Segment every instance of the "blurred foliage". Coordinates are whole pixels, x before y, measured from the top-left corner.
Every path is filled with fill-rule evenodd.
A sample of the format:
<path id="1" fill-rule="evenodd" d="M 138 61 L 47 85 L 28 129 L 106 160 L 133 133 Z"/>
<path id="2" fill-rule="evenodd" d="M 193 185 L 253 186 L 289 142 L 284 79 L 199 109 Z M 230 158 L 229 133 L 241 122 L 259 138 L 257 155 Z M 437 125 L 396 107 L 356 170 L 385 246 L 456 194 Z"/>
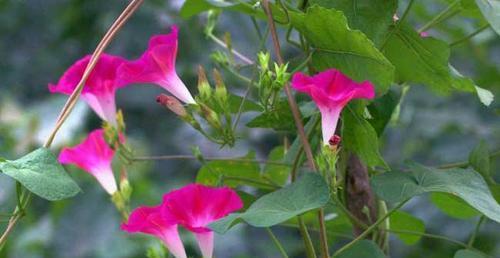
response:
<path id="1" fill-rule="evenodd" d="M 0 0 L 0 157 L 13 159 L 36 148 L 43 136 L 36 133 L 51 127 L 65 97 L 49 95 L 46 84 L 55 81 L 73 61 L 90 52 L 126 3 L 122 0 Z M 402 103 L 390 107 L 399 110 L 392 117 L 374 112 L 378 105 L 369 106 L 372 115 L 386 116 L 387 126 L 380 142 L 384 159 L 391 167 L 402 167 L 405 160 L 411 159 L 429 166 L 466 161 L 481 139 L 486 139 L 489 150 L 498 150 L 500 145 L 500 105 L 497 99 L 487 108 L 468 93 L 454 93 L 448 96 L 438 95 L 418 83 L 426 83 L 409 68 L 403 76 L 414 79 L 415 83 L 401 94 Z M 119 215 L 110 204 L 107 196 L 88 175 L 76 169 L 70 169 L 70 174 L 82 187 L 84 193 L 69 201 L 49 202 L 36 198 L 0 257 L 26 258 L 51 257 L 143 257 L 147 250 L 151 257 L 164 252 L 155 239 L 138 236 L 130 237 L 119 231 Z M 137 155 L 189 153 L 191 145 L 198 145 L 204 154 L 212 156 L 245 156 L 249 149 L 256 150 L 256 157 L 267 157 L 271 150 L 281 144 L 271 139 L 275 132 L 264 129 L 250 131 L 241 126 L 236 130 L 248 140 L 239 139 L 232 150 L 218 148 L 184 125 L 173 115 L 156 105 L 154 98 L 161 90 L 154 87 L 138 85 L 125 92 L 118 92 L 118 106 L 124 110 L 131 145 Z M 113 42 L 108 52 L 133 58 L 138 56 L 151 35 L 165 32 L 173 22 L 180 26 L 180 43 L 177 70 L 190 89 L 195 92 L 196 67 L 199 63 L 208 69 L 216 65 L 210 61 L 210 52 L 219 47 L 204 35 L 204 15 L 182 20 L 178 13 L 184 1 L 155 0 L 146 2 Z M 454 15 L 436 24 L 429 31 L 430 36 L 454 44 L 450 49 L 450 63 L 463 74 L 472 78 L 476 84 L 500 96 L 500 37 L 489 27 L 471 39 L 459 41 L 485 24 L 479 13 L 468 5 L 472 2 L 463 0 Z M 425 232 L 449 236 L 466 243 L 478 218 L 475 210 L 461 201 L 448 201 L 452 196 L 431 194 L 430 198 L 414 198 L 398 216 L 394 227 L 406 230 L 405 221 L 425 221 Z M 194 180 L 200 164 L 196 161 L 171 160 L 155 162 L 135 162 L 128 170 L 134 185 L 133 206 L 156 203 L 164 192 Z M 263 230 L 240 225 L 225 234 L 216 237 L 216 257 L 275 257 L 279 255 L 271 241 L 262 236 Z M 231 12 L 222 12 L 215 34 L 230 33 L 233 47 L 255 61 L 260 43 L 249 18 Z M 391 256 L 396 257 L 452 257 L 461 247 L 450 243 L 422 237 L 420 241 L 400 234 L 391 238 Z M 405 26 L 419 29 L 445 9 L 451 0 L 422 0 L 415 2 Z M 72 116 L 73 122 L 61 130 L 67 134 L 57 145 L 76 143 L 87 131 L 100 126 L 98 118 L 81 107 Z M 500 256 L 500 225 L 487 221 L 478 235 L 475 247 L 495 257 Z M 333 215 L 327 222 L 331 240 L 345 241 L 345 235 L 350 233 L 351 227 L 347 219 L 332 206 L 327 209 L 327 215 Z M 298 231 L 293 227 L 277 227 L 275 231 L 292 257 L 304 257 Z M 15 182 L 0 173 L 0 213 L 9 213 L 14 205 Z M 223 69 L 227 87 L 242 96 L 248 84 Z M 347 19 L 349 26 L 363 30 L 376 20 L 378 12 L 364 10 L 371 15 L 369 21 Z M 499 159 L 492 159 L 488 169 L 492 180 L 500 183 Z M 388 89 L 384 73 L 365 68 L 380 84 L 379 93 Z M 266 166 L 260 176 L 272 173 L 272 181 L 282 184 L 279 168 Z M 292 125 L 284 123 L 287 118 L 266 119 L 270 127 L 283 126 L 284 131 Z M 362 117 L 370 129 L 369 135 L 380 134 L 385 124 L 370 124 Z M 188 254 L 196 255 L 195 242 L 187 233 L 182 235 L 187 240 Z M 285 56 L 295 56 L 297 52 L 292 44 L 283 44 Z M 200 171 L 227 164 L 221 161 L 206 163 Z M 463 211 L 459 219 L 448 216 L 450 208 Z M 409 1 L 399 1 L 397 13 L 401 15 Z M 243 125 L 256 118 L 249 113 L 242 116 Z M 339 2 L 338 8 L 347 13 L 350 7 Z M 253 72 L 243 67 L 239 72 L 249 77 Z M 394 97 L 399 98 L 399 89 L 391 87 Z M 377 25 L 370 37 L 379 38 Z M 350 32 L 361 41 L 365 40 L 360 33 Z M 327 56 L 318 62 L 335 62 Z M 319 26 L 315 20 L 311 17 L 310 26 Z M 492 188 L 498 200 L 500 189 Z M 275 151 L 270 156 L 282 161 Z M 250 93 L 250 98 L 258 99 L 257 93 Z M 410 247 L 403 243 L 419 241 Z M 410 35 L 413 40 L 421 41 L 416 35 Z M 368 53 L 379 58 L 376 50 Z M 400 47 L 396 41 L 388 47 Z M 389 6 L 382 11 L 392 10 L 396 6 Z M 264 29 L 264 21 L 256 22 Z M 351 71 L 354 77 L 360 71 Z M 371 245 L 362 241 L 359 245 Z M 311 218 L 310 225 L 315 226 Z"/>

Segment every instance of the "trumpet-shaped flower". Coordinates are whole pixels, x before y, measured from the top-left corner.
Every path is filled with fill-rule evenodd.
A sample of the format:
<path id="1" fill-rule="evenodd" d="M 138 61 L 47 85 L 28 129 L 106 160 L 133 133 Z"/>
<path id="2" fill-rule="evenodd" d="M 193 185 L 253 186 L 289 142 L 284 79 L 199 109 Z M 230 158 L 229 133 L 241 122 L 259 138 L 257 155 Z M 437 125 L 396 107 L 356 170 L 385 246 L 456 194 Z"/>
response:
<path id="1" fill-rule="evenodd" d="M 119 83 L 116 76 L 118 68 L 127 61 L 120 57 L 107 54 L 102 54 L 87 80 L 82 90 L 81 97 L 97 114 L 102 119 L 115 126 L 117 125 L 116 114 L 115 93 L 118 88 L 125 85 Z M 49 90 L 53 93 L 61 93 L 69 95 L 72 93 L 81 79 L 92 56 L 88 55 L 73 64 L 62 76 L 57 84 L 49 84 Z"/>
<path id="2" fill-rule="evenodd" d="M 185 85 L 176 73 L 175 66 L 178 43 L 178 28 L 172 25 L 170 34 L 162 35 L 156 35 L 151 38 L 147 49 L 140 58 L 134 61 L 128 62 L 119 68 L 119 77 L 123 83 L 152 83 L 161 86 L 183 102 L 190 104 L 195 102 L 192 96 Z"/>
<path id="3" fill-rule="evenodd" d="M 117 186 L 111 165 L 114 154 L 114 150 L 110 148 L 104 138 L 104 132 L 101 128 L 96 130 L 92 131 L 84 141 L 78 145 L 70 148 L 67 147 L 63 149 L 59 155 L 58 160 L 63 164 L 73 164 L 83 170 L 93 175 L 105 190 L 112 196 L 117 190 Z"/>
<path id="4" fill-rule="evenodd" d="M 164 195 L 163 200 L 163 207 L 177 219 L 178 223 L 185 227 L 190 231 L 194 233 L 199 245 L 201 251 L 204 258 L 211 258 L 213 253 L 214 239 L 213 232 L 207 227 L 210 223 L 226 216 L 230 213 L 243 207 L 243 203 L 235 191 L 227 187 L 215 188 L 197 184 L 191 184 L 179 189 L 171 192 Z"/>
<path id="5" fill-rule="evenodd" d="M 143 206 L 134 210 L 130 215 L 126 223 L 122 224 L 121 229 L 130 233 L 136 233 L 138 232 L 152 235 L 157 237 L 162 240 L 170 252 L 177 258 L 186 258 L 187 256 L 182 242 L 177 229 L 177 219 L 160 206 L 151 207 Z"/>
<path id="6" fill-rule="evenodd" d="M 321 113 L 322 119 L 322 125 L 323 143 L 327 146 L 332 136 L 334 136 L 340 114 L 343 108 L 350 100 L 359 98 L 368 99 L 373 99 L 375 95 L 374 87 L 371 82 L 367 81 L 360 83 L 354 81 L 339 71 L 334 69 L 329 69 L 312 76 L 308 76 L 299 72 L 294 74 L 292 80 L 292 87 L 298 91 L 306 93 L 311 97 L 318 107 Z"/>

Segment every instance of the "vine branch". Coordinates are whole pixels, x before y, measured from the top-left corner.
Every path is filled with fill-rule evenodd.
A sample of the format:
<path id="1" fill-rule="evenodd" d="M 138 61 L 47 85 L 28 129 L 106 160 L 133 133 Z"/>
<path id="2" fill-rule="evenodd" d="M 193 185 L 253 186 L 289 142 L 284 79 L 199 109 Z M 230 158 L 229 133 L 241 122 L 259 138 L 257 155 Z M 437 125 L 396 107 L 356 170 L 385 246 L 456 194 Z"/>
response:
<path id="1" fill-rule="evenodd" d="M 80 81 L 64 105 L 57 119 L 55 126 L 44 143 L 43 147 L 48 148 L 50 147 L 57 133 L 73 109 L 81 93 L 86 81 L 96 64 L 99 58 L 102 53 L 125 23 L 139 7 L 143 2 L 145 0 L 132 0 L 115 21 L 105 34 L 96 48 L 90 60 Z M 15 209 L 14 214 L 9 220 L 8 224 L 0 239 L 0 250 L 2 249 L 9 235 L 17 223 L 23 215 L 23 212 L 19 212 L 26 208 L 31 198 L 32 194 L 25 189 L 22 190 L 26 193 L 24 204 L 21 207 L 17 205 Z"/>

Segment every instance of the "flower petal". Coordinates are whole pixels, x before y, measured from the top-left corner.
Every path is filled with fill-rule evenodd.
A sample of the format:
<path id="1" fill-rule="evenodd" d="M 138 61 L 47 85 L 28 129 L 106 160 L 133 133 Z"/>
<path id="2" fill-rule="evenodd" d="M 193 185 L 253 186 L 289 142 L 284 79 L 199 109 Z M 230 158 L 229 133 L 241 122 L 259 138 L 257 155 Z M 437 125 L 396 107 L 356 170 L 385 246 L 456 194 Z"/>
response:
<path id="1" fill-rule="evenodd" d="M 195 236 L 197 240 L 200 249 L 203 256 L 203 258 L 212 258 L 213 254 L 214 244 L 214 233 L 212 232 L 205 232 L 201 233 L 195 233 Z"/>
<path id="2" fill-rule="evenodd" d="M 308 94 L 313 100 L 321 111 L 322 117 L 323 143 L 328 146 L 329 139 L 335 134 L 336 127 L 341 112 L 345 105 L 353 99 L 372 99 L 376 96 L 373 84 L 369 81 L 365 81 L 361 83 L 356 82 L 339 71 L 335 69 L 329 69 L 312 76 L 308 76 L 299 72 L 294 74 L 292 80 L 292 87 L 298 91 Z"/>
<path id="3" fill-rule="evenodd" d="M 136 83 L 151 83 L 159 85 L 171 93 L 176 97 L 186 103 L 196 103 L 185 85 L 178 76 L 175 69 L 178 41 L 178 30 L 176 26 L 172 26 L 170 33 L 165 35 L 156 35 L 151 38 L 147 49 L 139 59 L 127 63 L 120 67 L 118 72 L 121 84 Z"/>
<path id="4" fill-rule="evenodd" d="M 118 68 L 127 61 L 120 57 L 103 53 L 100 57 L 94 68 L 90 74 L 82 91 L 83 98 L 102 119 L 116 126 L 116 118 L 115 95 L 116 89 L 125 85 L 118 82 L 116 75 Z M 70 66 L 60 79 L 56 85 L 49 83 L 49 90 L 53 93 L 60 93 L 68 95 L 72 93 L 80 81 L 87 66 L 90 60 L 91 56 L 87 55 Z"/>
<path id="5" fill-rule="evenodd" d="M 63 164 L 72 164 L 89 173 L 95 177 L 108 193 L 113 194 L 116 190 L 116 183 L 111 166 L 112 161 L 114 154 L 114 150 L 110 148 L 104 138 L 104 132 L 102 129 L 98 129 L 91 132 L 83 142 L 73 147 L 68 148 L 68 147 L 63 148 L 57 159 Z"/>
<path id="6" fill-rule="evenodd" d="M 243 203 L 237 194 L 231 189 L 227 187 L 218 188 L 214 188 L 198 184 L 191 184 L 166 194 L 163 198 L 165 208 L 175 216 L 179 222 L 189 230 L 195 232 L 207 232 L 211 230 L 205 226 L 212 222 L 226 216 L 226 215 L 243 207 Z"/>

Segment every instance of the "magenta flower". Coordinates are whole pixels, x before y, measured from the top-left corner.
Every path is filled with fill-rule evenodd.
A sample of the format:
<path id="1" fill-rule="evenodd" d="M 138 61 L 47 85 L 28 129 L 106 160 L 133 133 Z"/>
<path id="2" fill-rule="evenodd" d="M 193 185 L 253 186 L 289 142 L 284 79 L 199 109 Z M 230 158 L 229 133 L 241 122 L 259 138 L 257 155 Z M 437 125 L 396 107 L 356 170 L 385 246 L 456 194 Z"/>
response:
<path id="1" fill-rule="evenodd" d="M 328 145 L 330 139 L 334 136 L 338 119 L 343 108 L 350 100 L 360 98 L 369 99 L 373 99 L 375 95 L 374 87 L 371 82 L 367 81 L 360 83 L 354 81 L 339 71 L 334 69 L 329 69 L 312 76 L 308 76 L 299 72 L 294 74 L 292 80 L 292 85 L 297 91 L 307 93 L 311 97 L 318 107 L 321 113 L 322 119 L 323 144 Z"/>
<path id="2" fill-rule="evenodd" d="M 122 224 L 121 229 L 130 233 L 135 233 L 139 232 L 155 236 L 162 240 L 170 252 L 177 258 L 186 258 L 187 256 L 182 242 L 177 229 L 177 220 L 166 210 L 159 206 L 149 207 L 143 206 L 134 210 L 129 217 L 127 223 Z"/>
<path id="3" fill-rule="evenodd" d="M 176 73 L 175 66 L 178 43 L 178 28 L 172 25 L 170 34 L 162 35 L 158 35 L 154 36 L 150 39 L 148 48 L 139 59 L 124 64 L 119 70 L 119 76 L 124 83 L 152 83 L 161 86 L 183 102 L 190 104 L 195 102 L 192 96 L 185 85 Z"/>
<path id="4" fill-rule="evenodd" d="M 82 92 L 81 97 L 97 114 L 100 118 L 108 122 L 114 126 L 117 124 L 116 117 L 115 93 L 117 88 L 124 86 L 124 84 L 119 84 L 116 76 L 118 67 L 127 61 L 120 57 L 110 55 L 106 54 L 102 54 L 93 70 L 87 80 Z M 53 93 L 62 93 L 68 95 L 72 93 L 81 79 L 86 68 L 90 60 L 91 56 L 87 55 L 70 66 L 60 79 L 56 85 L 49 83 L 49 90 Z"/>
<path id="5" fill-rule="evenodd" d="M 201 251 L 204 258 L 211 258 L 213 253 L 214 239 L 213 232 L 207 227 L 210 223 L 226 216 L 232 212 L 242 208 L 243 204 L 239 196 L 231 189 L 227 187 L 215 188 L 197 184 L 191 184 L 179 189 L 171 192 L 164 195 L 163 200 L 163 207 L 177 219 L 178 223 L 185 227 L 190 231 L 194 233 L 199 245 Z"/>
<path id="6" fill-rule="evenodd" d="M 111 165 L 114 154 L 114 150 L 110 148 L 104 138 L 104 132 L 101 128 L 96 130 L 92 131 L 84 141 L 78 145 L 71 148 L 63 148 L 58 159 L 61 164 L 73 164 L 83 170 L 93 175 L 105 190 L 112 196 L 117 190 L 117 186 Z"/>

